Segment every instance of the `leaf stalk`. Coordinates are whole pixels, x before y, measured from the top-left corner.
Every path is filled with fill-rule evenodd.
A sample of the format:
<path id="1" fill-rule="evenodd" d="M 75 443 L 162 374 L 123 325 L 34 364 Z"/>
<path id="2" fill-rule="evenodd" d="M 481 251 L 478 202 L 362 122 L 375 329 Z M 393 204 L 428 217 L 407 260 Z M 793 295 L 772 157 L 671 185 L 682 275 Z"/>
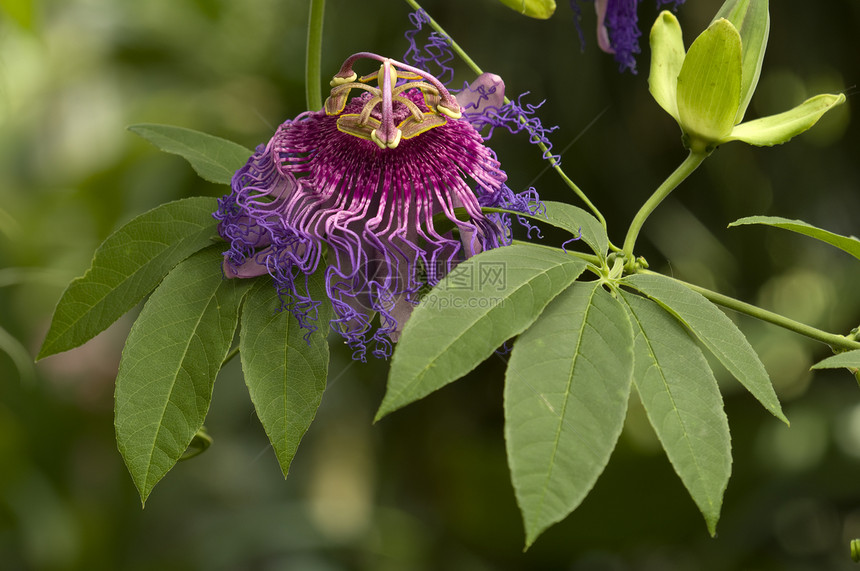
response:
<path id="1" fill-rule="evenodd" d="M 633 273 L 635 261 L 633 250 L 640 231 L 646 220 L 662 201 L 688 177 L 704 160 L 710 154 L 706 152 L 695 152 L 691 151 L 687 157 L 677 169 L 662 183 L 642 206 L 632 221 L 625 238 L 622 250 L 628 265 L 627 270 Z"/>
<path id="2" fill-rule="evenodd" d="M 693 284 L 672 277 L 672 279 L 699 293 L 712 302 L 722 306 L 797 333 L 828 345 L 833 349 L 851 350 L 860 349 L 860 343 L 845 336 L 830 333 L 756 306 Z M 658 273 L 647 270 L 640 270 L 639 273 L 654 274 Z"/>

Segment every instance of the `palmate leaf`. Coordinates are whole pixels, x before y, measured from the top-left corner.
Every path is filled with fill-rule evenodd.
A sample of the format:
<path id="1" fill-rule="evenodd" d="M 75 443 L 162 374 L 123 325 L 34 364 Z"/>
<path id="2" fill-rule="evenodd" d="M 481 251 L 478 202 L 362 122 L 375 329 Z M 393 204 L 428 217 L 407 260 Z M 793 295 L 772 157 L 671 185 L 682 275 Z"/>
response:
<path id="1" fill-rule="evenodd" d="M 784 229 L 816 239 L 835 247 L 855 257 L 860 260 L 860 241 L 855 237 L 842 236 L 816 227 L 803 221 L 771 216 L 753 216 L 740 219 L 728 225 L 731 227 L 745 225 L 760 224 Z"/>
<path id="2" fill-rule="evenodd" d="M 515 211 L 496 208 L 484 208 L 483 211 L 494 212 L 505 212 L 513 215 L 520 216 L 565 230 L 571 233 L 575 239 L 580 239 L 590 247 L 597 255 L 604 257 L 608 249 L 609 240 L 605 230 L 597 219 L 593 215 L 582 209 L 566 203 L 550 201 L 541 201 L 547 211 L 543 214 L 526 214 Z"/>
<path id="3" fill-rule="evenodd" d="M 312 299 L 321 300 L 315 324 L 318 329 L 312 333 L 300 327 L 296 318 L 287 310 L 282 310 L 282 303 L 270 280 L 260 280 L 251 288 L 243 305 L 240 332 L 240 353 L 245 381 L 258 416 L 269 438 L 285 478 L 300 441 L 314 419 L 326 385 L 329 352 L 326 336 L 331 315 L 331 306 L 325 293 L 324 270 L 316 273 L 309 278 L 309 293 Z"/>
<path id="4" fill-rule="evenodd" d="M 212 243 L 212 237 L 216 235 L 216 222 L 211 215 L 217 206 L 215 198 L 193 197 L 164 204 L 135 218 L 107 238 L 97 249 L 91 266 L 84 275 L 71 282 L 58 302 L 48 333 L 38 356 L 39 359 L 79 346 L 105 329 L 149 294 L 174 266 L 195 252 Z"/>
<path id="5" fill-rule="evenodd" d="M 648 417 L 671 463 L 703 515 L 710 533 L 714 536 L 724 493 L 731 472 L 731 452 L 729 428 L 717 382 L 698 346 L 676 319 L 651 300 L 623 291 L 622 298 L 627 304 L 635 336 L 634 357 L 634 382 Z"/>
<path id="6" fill-rule="evenodd" d="M 427 294 L 413 312 L 406 324 L 393 356 L 385 397 L 376 416 L 377 420 L 389 413 L 425 396 L 468 373 L 508 339 L 520 333 L 533 323 L 551 300 L 570 285 L 587 266 L 583 261 L 555 250 L 530 244 L 518 244 L 484 252 L 460 264 L 456 270 Z M 471 278 L 472 283 L 462 287 L 462 278 Z"/>
<path id="7" fill-rule="evenodd" d="M 595 216 L 580 208 L 566 203 L 551 201 L 541 201 L 547 211 L 543 214 L 531 214 L 494 207 L 485 207 L 481 209 L 486 213 L 501 212 L 522 217 L 559 228 L 567 231 L 584 242 L 598 255 L 604 257 L 608 249 L 609 240 L 606 231 Z M 437 214 L 434 218 L 434 228 L 440 231 L 452 229 L 454 225 L 442 214 Z M 459 208 L 454 210 L 459 218 L 465 220 L 469 219 L 465 208 Z"/>
<path id="8" fill-rule="evenodd" d="M 860 385 L 860 349 L 843 352 L 827 358 L 813 365 L 811 369 L 838 368 L 846 368 L 852 373 Z"/>
<path id="9" fill-rule="evenodd" d="M 546 222 L 554 226 L 567 230 L 576 236 L 581 235 L 582 241 L 589 245 L 594 252 L 601 256 L 605 255 L 608 249 L 609 240 L 605 230 L 600 223 L 594 216 L 582 209 L 566 203 L 551 201 L 543 201 L 546 211 Z M 534 217 L 535 220 L 541 220 L 541 217 Z"/>
<path id="10" fill-rule="evenodd" d="M 665 276 L 654 274 L 638 274 L 624 278 L 624 283 L 652 298 L 683 323 L 758 400 L 762 405 L 779 419 L 788 424 L 765 368 L 745 336 L 723 312 L 700 294 Z"/>
<path id="11" fill-rule="evenodd" d="M 238 322 L 239 305 L 250 284 L 245 280 L 224 280 L 221 268 L 221 247 L 215 246 L 199 252 L 174 268 L 150 297 L 132 328 L 124 349 L 116 383 L 115 424 L 118 447 L 144 503 L 155 485 L 172 467 L 190 444 L 196 432 L 201 428 L 210 403 L 215 378 L 228 351 Z"/>
<path id="12" fill-rule="evenodd" d="M 138 124 L 127 127 L 129 130 L 145 139 L 163 151 L 181 156 L 188 161 L 201 178 L 214 183 L 223 184 L 230 184 L 233 174 L 246 163 L 253 152 L 243 146 L 225 139 L 190 129 L 170 125 L 148 124 Z"/>
<path id="13" fill-rule="evenodd" d="M 845 368 L 856 369 L 860 368 L 860 349 L 840 353 L 824 359 L 812 366 L 812 369 L 839 368 Z"/>
<path id="14" fill-rule="evenodd" d="M 633 368 L 633 333 L 625 308 L 598 283 L 574 283 L 550 303 L 535 323 L 518 338 L 512 351 L 506 374 L 505 395 L 505 435 L 511 476 L 526 530 L 526 546 L 531 545 L 540 533 L 572 512 L 588 493 L 605 467 L 624 424 Z"/>

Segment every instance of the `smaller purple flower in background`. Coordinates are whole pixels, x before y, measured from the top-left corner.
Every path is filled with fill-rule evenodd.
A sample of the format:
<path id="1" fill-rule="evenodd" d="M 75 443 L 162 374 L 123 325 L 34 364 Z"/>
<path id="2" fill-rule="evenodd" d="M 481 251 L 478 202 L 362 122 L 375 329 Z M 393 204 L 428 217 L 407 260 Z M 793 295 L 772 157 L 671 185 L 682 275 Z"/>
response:
<path id="1" fill-rule="evenodd" d="M 628 69 L 633 73 L 637 73 L 635 54 L 640 53 L 639 40 L 641 33 L 638 26 L 638 6 L 641 0 L 589 0 L 594 2 L 597 18 L 597 31 L 598 45 L 603 51 L 614 55 L 621 71 Z M 586 0 L 570 0 L 570 4 L 575 16 L 575 20 L 581 43 L 584 50 L 585 40 L 581 25 L 581 8 L 579 3 Z M 657 0 L 657 6 L 658 10 L 665 5 L 672 4 L 672 11 L 676 10 L 685 0 Z"/>
<path id="2" fill-rule="evenodd" d="M 232 179 L 232 192 L 218 202 L 219 233 L 231 244 L 225 253 L 224 272 L 229 279 L 271 275 L 284 303 L 304 327 L 312 329 L 314 310 L 319 302 L 308 295 L 307 280 L 325 257 L 325 288 L 335 312 L 331 327 L 344 337 L 358 359 L 364 360 L 369 342 L 376 357 L 387 357 L 422 290 L 439 282 L 460 262 L 482 251 L 511 243 L 508 218 L 481 212 L 485 205 L 532 212 L 537 195 L 516 196 L 504 183 L 507 177 L 471 121 L 480 118 L 482 106 L 470 95 L 462 104 L 437 78 L 421 69 L 370 53 L 358 53 L 347 59 L 331 83 L 332 89 L 322 111 L 304 113 L 282 124 L 267 145 L 262 145 Z M 379 70 L 359 79 L 352 66 L 362 59 L 376 60 Z M 501 84 L 496 75 L 479 77 L 475 84 Z M 476 104 L 473 116 L 463 116 L 461 106 Z M 379 326 L 374 330 L 371 321 L 379 314 Z"/>

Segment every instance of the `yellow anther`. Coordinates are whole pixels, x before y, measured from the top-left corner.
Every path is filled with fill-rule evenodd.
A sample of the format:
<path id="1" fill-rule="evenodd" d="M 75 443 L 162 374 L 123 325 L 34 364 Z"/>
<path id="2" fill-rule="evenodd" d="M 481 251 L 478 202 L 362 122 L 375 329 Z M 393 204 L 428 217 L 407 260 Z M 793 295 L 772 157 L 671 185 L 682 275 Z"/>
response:
<path id="1" fill-rule="evenodd" d="M 394 140 L 388 143 L 388 147 L 392 149 L 396 148 L 399 144 L 401 140 L 402 136 L 402 132 L 400 129 L 396 129 L 396 134 Z"/>
<path id="2" fill-rule="evenodd" d="M 451 109 L 440 104 L 436 106 L 437 111 L 453 119 L 460 119 L 462 116 L 462 112 L 459 110 L 455 111 Z"/>
<path id="3" fill-rule="evenodd" d="M 396 133 L 394 139 L 391 141 L 384 141 L 381 139 L 379 137 L 376 129 L 371 131 L 371 140 L 375 143 L 382 149 L 389 148 L 393 149 L 397 147 L 401 140 L 402 136 L 402 132 L 399 128 L 395 130 Z"/>
<path id="4" fill-rule="evenodd" d="M 378 145 L 381 149 L 385 149 L 386 147 L 386 143 L 380 140 L 378 136 L 377 135 L 377 130 L 375 129 L 371 131 L 371 140 Z"/>
<path id="5" fill-rule="evenodd" d="M 330 82 L 330 86 L 333 87 L 356 81 L 358 75 L 354 72 L 348 77 L 342 77 L 334 76 Z"/>

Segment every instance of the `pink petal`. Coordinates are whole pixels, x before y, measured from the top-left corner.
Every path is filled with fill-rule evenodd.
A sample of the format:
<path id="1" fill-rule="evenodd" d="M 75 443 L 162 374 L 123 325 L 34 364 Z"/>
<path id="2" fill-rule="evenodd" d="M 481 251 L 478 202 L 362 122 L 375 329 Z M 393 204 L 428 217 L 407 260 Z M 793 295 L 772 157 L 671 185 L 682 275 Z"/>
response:
<path id="1" fill-rule="evenodd" d="M 460 106 L 465 113 L 482 113 L 487 107 L 501 107 L 504 103 L 505 84 L 501 77 L 492 73 L 483 73 L 465 89 L 456 94 L 456 98 Z"/>
<path id="2" fill-rule="evenodd" d="M 226 257 L 222 265 L 224 274 L 226 278 L 250 278 L 260 276 L 268 273 L 266 266 L 258 262 L 257 259 L 265 259 L 267 252 L 270 248 L 266 248 L 245 261 L 245 262 L 238 266 L 231 264 Z"/>
<path id="3" fill-rule="evenodd" d="M 611 44 L 608 30 L 605 24 L 605 16 L 607 9 L 608 0 L 595 0 L 595 8 L 597 15 L 597 37 L 599 46 L 601 50 L 607 53 L 614 54 L 615 51 Z"/>

